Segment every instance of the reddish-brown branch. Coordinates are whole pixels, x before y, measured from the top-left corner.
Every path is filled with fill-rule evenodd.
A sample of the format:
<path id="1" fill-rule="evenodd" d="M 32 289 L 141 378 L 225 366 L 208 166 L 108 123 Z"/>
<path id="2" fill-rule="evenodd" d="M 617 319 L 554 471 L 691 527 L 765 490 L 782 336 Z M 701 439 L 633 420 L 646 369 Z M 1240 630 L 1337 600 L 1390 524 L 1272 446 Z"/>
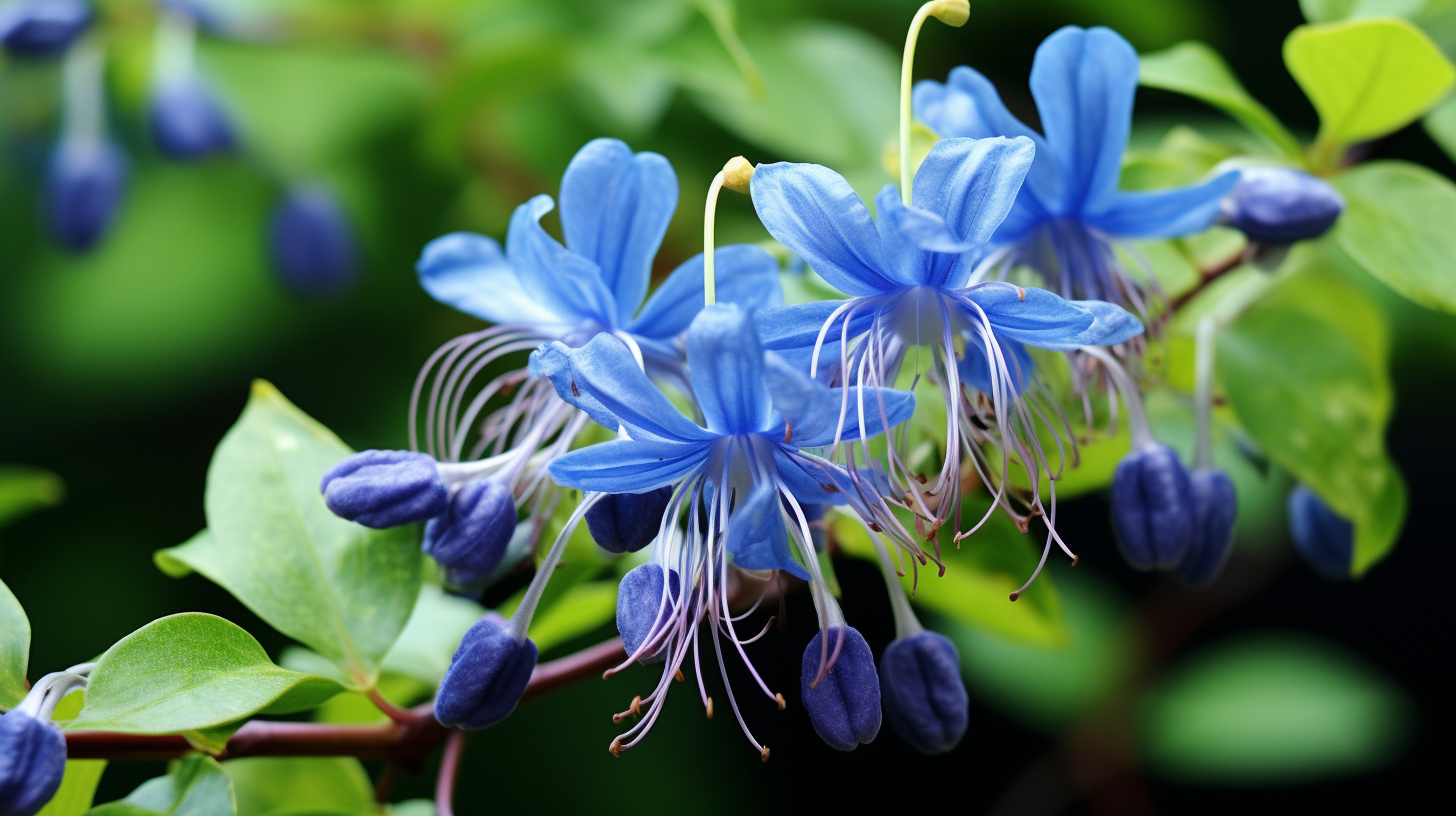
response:
<path id="1" fill-rule="evenodd" d="M 1192 288 L 1171 300 L 1168 305 L 1168 312 L 1174 312 L 1203 291 L 1214 281 L 1245 263 L 1245 253 L 1241 251 L 1215 265 L 1201 270 L 1199 282 Z"/>
<path id="2" fill-rule="evenodd" d="M 220 757 L 236 758 L 252 756 L 353 756 L 363 759 L 391 761 L 412 772 L 421 768 L 429 754 L 451 733 L 436 722 L 429 704 L 400 712 L 398 720 L 378 725 L 344 725 L 296 722 L 254 721 L 245 724 L 228 742 Z M 142 735 L 105 732 L 73 732 L 66 735 L 70 759 L 159 760 L 175 758 L 196 750 L 180 735 Z M 536 667 L 522 699 L 526 701 L 602 672 L 627 658 L 618 637 L 608 641 Z"/>

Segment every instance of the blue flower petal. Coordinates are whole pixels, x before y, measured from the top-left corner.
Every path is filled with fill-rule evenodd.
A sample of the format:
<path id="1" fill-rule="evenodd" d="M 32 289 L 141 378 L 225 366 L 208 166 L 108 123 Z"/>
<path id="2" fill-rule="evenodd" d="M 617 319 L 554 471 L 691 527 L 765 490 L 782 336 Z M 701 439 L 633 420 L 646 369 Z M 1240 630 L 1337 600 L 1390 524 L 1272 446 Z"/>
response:
<path id="1" fill-rule="evenodd" d="M 420 284 L 435 300 L 491 323 L 521 323 L 562 327 L 570 323 L 570 316 L 562 318 L 530 296 L 521 285 L 514 268 L 509 264 L 496 241 L 476 234 L 461 232 L 446 235 L 429 242 L 416 265 Z"/>
<path id="2" fill-rule="evenodd" d="M 958 363 L 958 371 L 963 382 L 974 389 L 988 395 L 993 392 L 992 368 L 986 352 L 984 343 L 977 332 L 970 332 L 966 352 Z M 1019 396 L 1034 375 L 1035 369 L 1034 361 L 1023 345 L 1000 337 L 995 337 L 1006 365 L 1013 397 Z"/>
<path id="3" fill-rule="evenodd" d="M 1103 301 L 1072 301 L 1076 305 L 1082 307 L 1090 312 L 1094 319 L 1093 323 L 1078 336 L 1076 345 L 1116 345 L 1143 333 L 1144 327 L 1138 318 L 1121 306 Z"/>
<path id="4" fill-rule="evenodd" d="M 755 313 L 755 322 L 764 348 L 779 351 L 798 349 L 812 350 L 822 327 L 836 310 L 853 301 L 822 301 L 763 309 Z M 842 317 L 853 309 L 854 315 L 850 322 L 848 337 L 851 341 L 868 329 L 879 309 L 871 303 L 861 303 L 849 306 L 835 321 L 834 326 L 825 334 L 824 348 L 836 347 L 843 333 Z"/>
<path id="5" fill-rule="evenodd" d="M 562 229 L 567 247 L 575 254 L 597 263 L 603 283 L 615 296 L 617 325 L 628 322 L 642 303 L 648 287 L 652 263 L 677 205 L 678 183 L 670 163 L 659 154 L 647 152 L 635 154 L 620 140 L 601 138 L 587 143 L 573 158 L 562 178 L 560 197 Z"/>
<path id="6" fill-rule="evenodd" d="M 838 174 L 822 166 L 810 164 L 777 163 L 758 166 L 751 184 L 752 197 L 757 214 L 769 233 L 798 254 L 825 280 L 841 292 L 858 296 L 875 294 L 895 288 L 896 283 L 884 275 L 885 262 L 876 228 L 868 210 L 850 185 Z"/>
<path id="7" fill-rule="evenodd" d="M 735 303 L 750 309 L 782 304 L 782 295 L 778 262 L 761 247 L 749 244 L 735 244 L 715 249 L 716 298 L 718 302 Z M 656 290 L 628 329 L 634 334 L 654 339 L 670 339 L 684 332 L 704 306 L 703 257 L 700 253 L 679 266 Z"/>
<path id="8" fill-rule="evenodd" d="M 632 439 L 608 441 L 572 451 L 554 460 L 548 468 L 555 482 L 560 486 L 595 492 L 624 493 L 640 493 L 676 483 L 692 474 L 706 463 L 711 442 L 686 442 Z"/>
<path id="9" fill-rule="evenodd" d="M 773 455 L 777 470 L 777 477 L 782 485 L 786 486 L 800 504 L 822 504 L 843 505 L 847 503 L 847 492 L 854 489 L 847 474 L 837 467 L 831 467 L 808 461 L 800 457 L 791 457 L 787 446 L 781 445 L 774 446 Z M 792 523 L 797 523 L 797 519 L 791 516 Z M 826 485 L 835 489 L 825 490 Z"/>
<path id="10" fill-rule="evenodd" d="M 1073 214 L 1097 210 L 1117 191 L 1122 155 L 1128 143 L 1134 97 L 1139 77 L 1137 52 L 1120 35 L 1106 28 L 1083 29 L 1069 25 L 1050 35 L 1037 49 L 1029 82 L 1048 145 L 1058 164 L 1064 184 L 1061 212 Z"/>
<path id="11" fill-rule="evenodd" d="M 727 550 L 734 555 L 734 564 L 743 569 L 773 569 L 786 571 L 804 580 L 810 580 L 810 574 L 792 557 L 778 491 L 772 483 L 761 483 L 752 491 L 751 495 L 731 512 L 725 543 Z"/>
<path id="12" fill-rule="evenodd" d="M 615 431 L 618 424 L 625 425 L 635 439 L 655 439 L 673 441 L 706 441 L 716 436 L 699 427 L 680 413 L 643 372 L 625 344 L 611 334 L 599 333 L 582 348 L 572 349 L 558 341 L 541 347 L 531 355 L 530 373 L 548 377 L 563 400 L 584 411 L 601 425 Z"/>
<path id="13" fill-rule="evenodd" d="M 1155 239 L 1176 237 L 1201 231 L 1209 227 L 1218 214 L 1221 201 L 1237 184 L 1240 174 L 1234 170 L 1202 184 L 1164 190 L 1131 192 L 1118 191 L 1108 199 L 1099 211 L 1084 216 L 1087 223 L 1110 235 L 1119 237 Z"/>
<path id="14" fill-rule="evenodd" d="M 903 204 L 897 186 L 887 184 L 876 197 L 877 224 L 887 264 L 887 271 L 899 283 L 906 286 L 938 285 L 948 278 L 962 254 L 978 247 L 977 243 L 959 240 L 939 215 L 916 207 L 908 207 Z"/>
<path id="15" fill-rule="evenodd" d="M 845 395 L 845 388 L 832 388 L 807 376 L 776 355 L 768 354 L 765 361 L 764 384 L 772 399 L 773 407 L 788 425 L 790 433 L 786 444 L 796 448 L 822 447 L 833 443 Z M 914 396 L 909 392 L 886 388 L 866 388 L 864 392 L 864 435 L 874 437 L 910 418 L 915 406 Z M 859 416 L 860 388 L 850 387 L 841 438 L 847 440 L 859 439 L 861 431 Z"/>
<path id="16" fill-rule="evenodd" d="M 511 219 L 507 236 L 507 257 L 515 269 L 523 289 L 543 306 L 564 317 L 570 315 L 578 321 L 594 320 L 605 326 L 617 326 L 617 311 L 613 294 L 602 280 L 600 269 L 594 262 L 568 250 L 548 234 L 539 223 L 539 219 L 554 207 L 551 196 L 538 195 L 516 208 Z"/>
<path id="17" fill-rule="evenodd" d="M 686 336 L 686 356 L 694 393 L 708 429 L 722 435 L 748 433 L 763 430 L 770 424 L 771 406 L 763 384 L 764 356 L 750 312 L 733 304 L 716 304 L 702 310 L 694 320 Z"/>
<path id="18" fill-rule="evenodd" d="M 1008 284 L 997 283 L 978 286 L 965 291 L 965 295 L 983 310 L 996 336 L 1051 350 L 1069 350 L 1081 344 L 1082 335 L 1094 322 L 1094 314 L 1077 303 L 1066 300 L 1046 290 L 1034 288 L 1018 288 Z"/>
<path id="19" fill-rule="evenodd" d="M 988 242 L 1009 213 L 1035 157 L 1036 145 L 1027 137 L 1011 139 L 999 137 L 982 139 L 947 138 L 935 144 L 918 170 L 913 183 L 913 202 L 915 206 L 940 216 L 951 234 L 964 241 L 978 244 Z"/>

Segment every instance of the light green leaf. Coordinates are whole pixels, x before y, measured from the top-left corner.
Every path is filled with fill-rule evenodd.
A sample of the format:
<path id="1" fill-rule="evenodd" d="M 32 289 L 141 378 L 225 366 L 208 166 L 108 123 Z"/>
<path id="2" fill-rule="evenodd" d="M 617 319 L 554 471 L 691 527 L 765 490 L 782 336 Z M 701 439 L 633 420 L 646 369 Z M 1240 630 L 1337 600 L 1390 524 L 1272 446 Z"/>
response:
<path id="1" fill-rule="evenodd" d="M 384 670 L 415 678 L 432 687 L 438 684 L 450 664 L 450 660 L 464 634 L 489 611 L 474 601 L 446 594 L 436 585 L 428 584 L 423 586 L 413 611 L 400 637 L 381 663 Z"/>
<path id="2" fill-rule="evenodd" d="M 308 710 L 340 692 L 342 686 L 327 678 L 295 672 L 275 666 L 255 639 L 241 628 L 221 618 L 201 613 L 185 613 L 158 619 L 124 638 L 104 653 L 90 676 L 85 705 L 69 730 L 100 730 L 150 734 L 176 733 L 216 728 L 261 713 L 280 714 Z"/>
<path id="3" fill-rule="evenodd" d="M 1433 141 L 1450 157 L 1456 158 L 1456 96 L 1450 96 L 1429 113 L 1423 121 L 1424 128 Z"/>
<path id="4" fill-rule="evenodd" d="M 599 629 L 615 619 L 617 584 L 612 581 L 589 581 L 573 585 L 548 609 L 536 613 L 532 618 L 529 635 L 542 653 Z"/>
<path id="5" fill-rule="evenodd" d="M 271 625 L 336 662 L 352 688 L 369 688 L 377 677 L 381 659 L 395 643 L 412 610 L 422 581 L 417 524 L 378 532 L 338 518 L 327 509 L 318 490 L 322 474 L 352 452 L 336 436 L 288 402 L 272 385 L 258 380 L 241 418 L 223 439 L 209 469 L 206 499 L 208 530 L 185 544 L 157 553 L 158 564 L 170 575 L 191 568 L 221 585 Z"/>
<path id="6" fill-rule="evenodd" d="M 342 816 L 369 816 L 375 812 L 372 785 L 359 760 L 349 757 L 333 758 L 250 758 L 226 761 L 221 765 L 233 782 L 237 803 L 237 816 L 283 816 L 287 814 L 338 814 Z"/>
<path id="7" fill-rule="evenodd" d="M 4 583 L 0 580 L 0 710 L 10 710 L 25 697 L 31 631 L 28 619 L 21 605 Z"/>
<path id="8" fill-rule="evenodd" d="M 33 511 L 58 505 L 64 497 L 64 484 L 58 476 L 44 469 L 4 464 L 0 469 L 0 528 Z"/>
<path id="9" fill-rule="evenodd" d="M 1346 198 L 1347 208 L 1333 232 L 1341 247 L 1368 272 L 1406 298 L 1427 307 L 1456 313 L 1456 233 L 1449 226 L 1456 223 L 1456 186 L 1443 176 L 1413 163 L 1382 161 L 1361 165 L 1337 180 L 1337 187 Z"/>
<path id="10" fill-rule="evenodd" d="M 62 783 L 53 798 L 35 816 L 81 816 L 91 809 L 97 787 L 107 764 L 107 760 L 67 760 Z"/>
<path id="11" fill-rule="evenodd" d="M 1393 758 L 1407 731 L 1408 710 L 1403 694 L 1389 681 L 1341 650 L 1302 638 L 1264 635 L 1220 646 L 1204 653 L 1174 675 L 1149 701 L 1145 721 L 1147 756 L 1156 769 L 1181 780 L 1205 784 L 1241 784 L 1300 783 L 1372 769 Z"/>
<path id="12" fill-rule="evenodd" d="M 232 784 L 228 776 L 213 758 L 200 755 L 192 755 L 171 763 L 168 774 L 145 782 L 123 800 L 99 806 L 91 811 L 92 816 L 206 816 L 234 816 L 236 811 Z"/>
<path id="13" fill-rule="evenodd" d="M 393 803 L 388 806 L 388 816 L 435 816 L 437 811 L 433 800 L 421 799 L 411 799 L 403 802 Z"/>
<path id="14" fill-rule="evenodd" d="M 1140 81 L 1142 85 L 1176 92 L 1191 96 L 1223 110 L 1253 132 L 1266 139 L 1288 157 L 1298 160 L 1303 156 L 1299 143 L 1277 118 L 1249 94 L 1216 51 L 1201 42 L 1191 41 L 1179 44 L 1163 51 L 1143 55 L 1140 59 Z"/>
<path id="15" fill-rule="evenodd" d="M 1313 23 L 1322 23 L 1333 22 L 1349 18 L 1378 16 L 1393 17 L 1403 17 L 1418 13 L 1428 5 L 1430 0 L 1300 0 L 1300 6 L 1306 18 Z"/>
<path id="16" fill-rule="evenodd" d="M 1283 44 L 1286 65 L 1320 114 L 1321 126 L 1313 160 L 1317 168 L 1333 167 L 1338 163 L 1341 146 L 1385 135 L 1415 120 L 1442 99 L 1456 78 L 1456 68 L 1427 36 L 1409 22 L 1396 19 L 1365 19 L 1344 22 L 1296 27 Z"/>

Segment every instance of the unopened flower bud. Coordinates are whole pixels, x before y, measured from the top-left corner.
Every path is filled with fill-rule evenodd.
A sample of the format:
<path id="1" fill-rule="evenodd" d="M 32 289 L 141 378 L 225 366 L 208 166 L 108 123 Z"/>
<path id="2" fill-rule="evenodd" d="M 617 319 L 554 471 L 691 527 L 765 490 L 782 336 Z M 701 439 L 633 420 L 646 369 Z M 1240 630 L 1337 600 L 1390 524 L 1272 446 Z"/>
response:
<path id="1" fill-rule="evenodd" d="M 1283 245 L 1318 237 L 1330 229 L 1341 214 L 1345 205 L 1344 199 L 1331 184 L 1304 171 L 1281 167 L 1256 167 L 1241 170 L 1239 182 L 1221 204 L 1221 222 L 1245 233 L 1249 240 L 1260 244 Z"/>
<path id="2" fill-rule="evenodd" d="M 657 536 L 663 516 L 673 492 L 671 485 L 641 493 L 606 494 L 586 512 L 585 519 L 593 539 L 604 550 L 614 553 L 637 552 L 652 542 Z"/>
<path id="3" fill-rule="evenodd" d="M 336 515 L 378 530 L 419 521 L 438 515 L 446 510 L 450 496 L 433 459 L 426 454 L 399 450 L 367 450 L 352 455 L 336 465 L 323 476 L 320 488 L 327 506 Z"/>
<path id="4" fill-rule="evenodd" d="M 1138 570 L 1174 569 L 1185 556 L 1194 537 L 1194 512 L 1192 490 L 1187 472 L 1174 451 L 1165 446 L 1154 444 L 1125 456 L 1115 471 L 1111 493 L 1112 517 L 1115 536 L 1126 561 Z"/>
<path id="5" fill-rule="evenodd" d="M 292 191 L 273 213 L 269 235 L 272 261 L 283 282 L 292 290 L 305 295 L 325 295 L 348 289 L 357 275 L 358 257 L 354 234 L 340 205 L 333 195 L 319 188 L 302 188 Z"/>
<path id="6" fill-rule="evenodd" d="M 490 576 L 503 559 L 516 527 L 517 515 L 513 497 L 506 486 L 492 479 L 478 479 L 462 486 L 452 495 L 443 512 L 427 521 L 422 549 L 444 568 L 448 583 L 462 585 L 480 583 Z"/>
<path id="7" fill-rule="evenodd" d="M 1237 515 L 1237 496 L 1233 483 L 1223 471 L 1210 468 L 1198 468 L 1189 474 L 1194 510 L 1194 524 L 1193 537 L 1183 560 L 1175 570 L 1178 576 L 1192 585 L 1205 585 L 1212 582 L 1221 571 L 1232 548 L 1234 525 Z"/>
<path id="8" fill-rule="evenodd" d="M 118 209 L 126 187 L 127 171 L 124 157 L 115 145 L 106 141 L 89 139 L 63 139 L 56 149 L 49 166 L 47 181 L 47 212 L 52 232 L 62 247 L 75 252 L 92 248 L 108 229 Z"/>
<path id="9" fill-rule="evenodd" d="M 235 146 L 233 130 L 213 91 L 196 76 L 161 83 L 154 90 L 150 103 L 149 117 L 153 136 L 161 152 L 170 158 L 180 160 L 198 159 L 212 153 L 228 151 Z"/>
<path id="10" fill-rule="evenodd" d="M 1309 566 L 1324 578 L 1334 581 L 1349 580 L 1353 561 L 1354 529 L 1351 522 L 1335 513 L 1327 504 L 1301 483 L 1292 490 L 1288 499 L 1288 516 L 1290 532 L 1297 550 Z"/>
<path id="11" fill-rule="evenodd" d="M 954 27 L 961 27 L 968 21 L 970 12 L 968 0 L 934 0 L 930 5 L 929 13 L 945 24 Z"/>
<path id="12" fill-rule="evenodd" d="M 828 629 L 828 652 L 831 657 L 842 638 L 838 657 L 827 673 L 812 687 L 821 665 L 824 632 L 816 633 L 806 648 L 801 666 L 801 694 L 815 731 L 829 746 L 842 751 L 854 750 L 859 744 L 873 741 L 881 725 L 880 685 L 870 648 L 860 633 L 851 626 L 835 626 Z"/>
<path id="13" fill-rule="evenodd" d="M 0 716 L 0 816 L 31 816 L 41 810 L 56 793 L 64 774 L 67 750 L 64 737 L 57 727 L 22 710 L 13 710 Z"/>
<path id="14" fill-rule="evenodd" d="M 895 640 L 886 647 L 880 661 L 879 676 L 886 715 L 893 730 L 918 750 L 928 754 L 944 753 L 953 749 L 965 734 L 968 723 L 968 695 L 961 677 L 957 650 L 949 639 L 935 632 L 923 631 L 913 636 Z"/>
<path id="15" fill-rule="evenodd" d="M 634 568 L 623 577 L 618 589 L 616 620 L 626 654 L 633 655 L 652 637 L 654 628 L 663 628 L 672 617 L 673 605 L 680 595 L 680 580 L 676 570 L 668 570 L 664 581 L 664 569 L 657 564 L 647 563 Z M 639 662 L 646 664 L 661 662 L 665 656 L 661 641 L 655 649 L 639 658 Z M 668 597 L 664 600 L 663 591 L 666 586 Z"/>
<path id="16" fill-rule="evenodd" d="M 435 716 L 442 725 L 467 730 L 481 729 L 497 723 L 511 713 L 524 693 L 536 664 L 537 648 L 529 638 L 519 642 L 509 633 L 506 619 L 495 613 L 488 613 L 465 634 L 439 687 L 434 706 Z"/>
<path id="17" fill-rule="evenodd" d="M 27 57 L 40 57 L 54 55 L 64 51 L 88 26 L 92 19 L 92 8 L 86 0 L 22 0 L 0 6 L 0 43 L 10 54 Z"/>

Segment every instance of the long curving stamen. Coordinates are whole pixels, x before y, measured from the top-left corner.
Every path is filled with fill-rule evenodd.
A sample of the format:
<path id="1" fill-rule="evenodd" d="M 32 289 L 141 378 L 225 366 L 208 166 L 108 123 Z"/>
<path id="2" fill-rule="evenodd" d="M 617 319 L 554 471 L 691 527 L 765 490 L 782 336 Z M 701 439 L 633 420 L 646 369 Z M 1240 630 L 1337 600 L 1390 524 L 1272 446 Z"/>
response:
<path id="1" fill-rule="evenodd" d="M 963 26 L 969 19 L 969 0 L 931 0 L 920 7 L 912 21 L 908 31 L 902 63 L 899 131 L 901 192 L 903 203 L 910 206 L 913 175 L 911 149 L 911 101 L 913 62 L 918 36 L 925 21 L 932 16 L 953 27 Z"/>
<path id="2" fill-rule="evenodd" d="M 750 180 L 754 172 L 754 166 L 741 156 L 736 156 L 728 161 L 711 182 L 705 205 L 704 226 L 704 274 L 705 306 L 712 306 L 716 303 L 714 227 L 718 194 L 724 186 L 744 194 L 749 193 Z"/>
<path id="3" fill-rule="evenodd" d="M 1127 406 L 1128 421 L 1133 451 L 1153 446 L 1154 442 L 1142 404 L 1138 388 L 1126 371 L 1111 354 L 1101 347 L 1091 346 L 1080 346 L 1079 350 L 1098 360 L 1107 370 Z"/>

